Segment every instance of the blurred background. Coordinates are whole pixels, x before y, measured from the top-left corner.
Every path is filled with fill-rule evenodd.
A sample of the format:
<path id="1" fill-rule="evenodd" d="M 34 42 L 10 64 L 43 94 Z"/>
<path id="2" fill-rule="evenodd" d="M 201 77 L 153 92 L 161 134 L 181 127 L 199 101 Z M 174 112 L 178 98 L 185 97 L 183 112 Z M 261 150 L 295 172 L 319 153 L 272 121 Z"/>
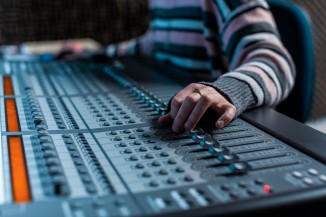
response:
<path id="1" fill-rule="evenodd" d="M 27 41 L 59 40 L 70 38 L 91 38 L 103 44 L 107 44 L 128 39 L 140 35 L 145 32 L 148 26 L 149 14 L 148 16 L 147 0 L 57 0 L 53 1 L 45 0 L 0 0 L 0 45 L 17 44 Z M 326 48 L 325 44 L 326 32 L 326 1 L 318 0 L 291 0 L 305 9 L 310 16 L 313 30 L 316 66 L 315 79 L 315 88 L 313 102 L 308 124 L 322 131 L 326 132 L 326 71 Z"/>

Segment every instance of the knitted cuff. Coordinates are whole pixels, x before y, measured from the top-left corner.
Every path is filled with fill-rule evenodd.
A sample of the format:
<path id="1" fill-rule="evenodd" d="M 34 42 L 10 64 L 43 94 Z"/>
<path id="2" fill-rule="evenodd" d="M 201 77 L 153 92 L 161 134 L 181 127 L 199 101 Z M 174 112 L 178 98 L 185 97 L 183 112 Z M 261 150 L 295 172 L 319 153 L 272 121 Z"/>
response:
<path id="1" fill-rule="evenodd" d="M 246 110 L 252 108 L 256 104 L 256 100 L 251 89 L 248 84 L 245 83 L 237 79 L 225 76 L 225 77 L 222 76 L 214 82 L 210 83 L 211 82 L 198 82 L 198 83 L 213 87 L 237 108 L 237 112 L 236 116 L 238 116 L 244 112 Z"/>

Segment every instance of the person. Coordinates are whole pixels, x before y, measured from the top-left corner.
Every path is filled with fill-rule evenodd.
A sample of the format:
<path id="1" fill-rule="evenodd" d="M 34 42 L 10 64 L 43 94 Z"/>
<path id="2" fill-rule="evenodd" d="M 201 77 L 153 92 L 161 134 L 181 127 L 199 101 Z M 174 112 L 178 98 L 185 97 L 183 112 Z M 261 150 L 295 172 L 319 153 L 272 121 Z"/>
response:
<path id="1" fill-rule="evenodd" d="M 126 41 L 110 45 L 106 49 L 106 53 L 109 57 L 143 55 L 150 56 L 159 61 L 168 62 L 174 66 L 187 70 L 191 73 L 203 73 L 215 78 L 215 82 L 200 82 L 190 84 L 174 96 L 171 102 L 171 108 L 169 113 L 159 118 L 161 125 L 172 124 L 173 131 L 179 132 L 183 130 L 193 130 L 207 110 L 211 109 L 217 112 L 220 116 L 215 123 L 216 128 L 222 128 L 246 110 L 257 107 L 266 106 L 274 106 L 286 98 L 294 85 L 295 69 L 291 56 L 282 43 L 273 17 L 265 0 L 149 0 L 149 6 L 151 19 L 148 31 L 143 36 Z"/>

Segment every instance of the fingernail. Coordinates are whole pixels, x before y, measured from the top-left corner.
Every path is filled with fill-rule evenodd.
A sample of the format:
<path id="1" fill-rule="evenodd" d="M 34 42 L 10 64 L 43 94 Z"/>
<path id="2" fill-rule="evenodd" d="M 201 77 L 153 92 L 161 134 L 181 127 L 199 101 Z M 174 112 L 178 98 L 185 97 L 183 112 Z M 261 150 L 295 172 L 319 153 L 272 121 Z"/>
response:
<path id="1" fill-rule="evenodd" d="M 224 121 L 220 120 L 219 119 L 218 124 L 220 127 L 224 127 Z"/>

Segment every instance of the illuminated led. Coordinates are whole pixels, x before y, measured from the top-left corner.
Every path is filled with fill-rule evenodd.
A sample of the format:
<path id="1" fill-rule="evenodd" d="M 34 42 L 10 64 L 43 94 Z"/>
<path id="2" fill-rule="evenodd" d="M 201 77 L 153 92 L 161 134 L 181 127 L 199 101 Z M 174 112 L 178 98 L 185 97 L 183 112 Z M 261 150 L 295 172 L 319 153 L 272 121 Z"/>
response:
<path id="1" fill-rule="evenodd" d="M 266 193 L 270 193 L 271 192 L 271 188 L 270 185 L 264 185 L 263 187 L 263 191 Z"/>

